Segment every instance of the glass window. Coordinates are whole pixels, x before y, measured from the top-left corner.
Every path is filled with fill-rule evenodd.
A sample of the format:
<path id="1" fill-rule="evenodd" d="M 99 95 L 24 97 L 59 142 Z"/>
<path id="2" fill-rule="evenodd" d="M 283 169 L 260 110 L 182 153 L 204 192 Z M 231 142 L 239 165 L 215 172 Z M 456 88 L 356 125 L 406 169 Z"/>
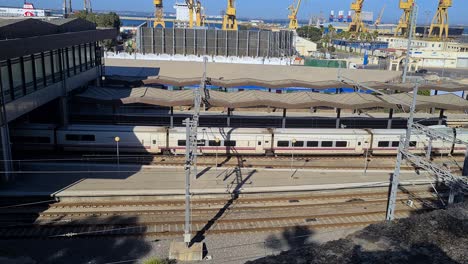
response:
<path id="1" fill-rule="evenodd" d="M 55 81 L 57 82 L 61 80 L 60 66 L 61 64 L 60 57 L 58 51 L 54 51 L 53 54 L 53 63 L 54 71 Z"/>
<path id="2" fill-rule="evenodd" d="M 67 134 L 66 136 L 66 140 L 71 141 L 95 141 L 95 137 L 94 135 L 90 135 L 72 134 Z"/>
<path id="3" fill-rule="evenodd" d="M 224 146 L 233 147 L 237 146 L 236 145 L 236 141 L 224 141 Z"/>
<path id="4" fill-rule="evenodd" d="M 95 65 L 95 44 L 93 43 L 91 43 L 90 48 L 91 46 L 91 51 L 90 56 L 93 68 Z"/>
<path id="5" fill-rule="evenodd" d="M 19 59 L 17 58 L 12 60 L 11 61 L 12 75 L 14 91 L 14 97 L 17 98 L 23 96 L 22 74 L 21 64 Z"/>
<path id="6" fill-rule="evenodd" d="M 12 138 L 12 142 L 17 143 L 33 143 L 38 144 L 51 143 L 51 141 L 49 137 L 31 136 L 13 136 Z"/>
<path id="7" fill-rule="evenodd" d="M 304 141 L 297 141 L 291 145 L 294 147 L 304 147 Z"/>
<path id="8" fill-rule="evenodd" d="M 277 144 L 278 147 L 289 147 L 289 141 L 278 141 Z"/>
<path id="9" fill-rule="evenodd" d="M 322 145 L 320 146 L 325 147 L 332 147 L 333 145 L 333 141 L 322 141 Z"/>
<path id="10" fill-rule="evenodd" d="M 52 73 L 52 64 L 50 52 L 48 52 L 44 54 L 44 58 L 45 72 L 46 79 L 48 84 L 52 83 L 52 78 L 53 80 Z"/>
<path id="11" fill-rule="evenodd" d="M 393 141 L 392 143 L 392 147 L 399 147 L 399 141 Z"/>
<path id="12" fill-rule="evenodd" d="M 75 66 L 77 68 L 76 71 L 78 72 L 80 68 L 79 69 L 80 65 L 80 61 L 79 46 L 75 46 L 74 48 L 74 52 Z"/>
<path id="13" fill-rule="evenodd" d="M 91 44 L 87 44 L 86 47 L 86 53 L 87 63 L 88 67 L 92 67 L 91 58 Z"/>
<path id="14" fill-rule="evenodd" d="M 389 147 L 390 142 L 388 141 L 379 141 L 378 143 L 378 147 L 386 147 L 384 148 Z"/>
<path id="15" fill-rule="evenodd" d="M 197 140 L 197 146 L 206 146 L 206 140 L 202 139 L 203 140 Z"/>
<path id="16" fill-rule="evenodd" d="M 348 146 L 348 142 L 346 141 L 337 141 L 335 146 L 338 147 L 346 147 Z"/>
<path id="17" fill-rule="evenodd" d="M 5 102 L 7 102 L 11 101 L 10 92 L 10 86 L 9 79 L 8 68 L 6 64 L 6 61 L 2 62 L 0 62 L 0 73 L 1 83 L 5 97 Z"/>
<path id="18" fill-rule="evenodd" d="M 82 71 L 86 70 L 85 69 L 86 61 L 85 53 L 85 49 L 84 45 L 80 45 L 80 53 L 81 57 Z"/>
<path id="19" fill-rule="evenodd" d="M 70 48 L 68 48 L 68 60 L 69 74 L 70 76 L 74 75 L 74 70 L 75 66 L 73 58 L 73 50 L 70 46 Z"/>
<path id="20" fill-rule="evenodd" d="M 36 83 L 38 88 L 40 88 L 44 86 L 44 84 L 43 67 L 41 54 L 35 54 L 34 57 L 35 61 L 36 77 Z"/>
<path id="21" fill-rule="evenodd" d="M 24 58 L 24 71 L 25 75 L 26 93 L 28 94 L 34 91 L 34 81 L 33 68 L 32 61 L 30 56 Z"/>
<path id="22" fill-rule="evenodd" d="M 417 146 L 417 142 L 415 141 L 410 141 L 409 146 L 412 147 L 416 147 Z"/>
<path id="23" fill-rule="evenodd" d="M 308 141 L 307 143 L 307 147 L 317 147 L 319 146 L 319 142 L 317 141 Z"/>
<path id="24" fill-rule="evenodd" d="M 209 146 L 221 146 L 221 141 L 210 140 L 209 142 Z"/>
<path id="25" fill-rule="evenodd" d="M 178 146 L 186 146 L 186 140 L 178 140 Z"/>

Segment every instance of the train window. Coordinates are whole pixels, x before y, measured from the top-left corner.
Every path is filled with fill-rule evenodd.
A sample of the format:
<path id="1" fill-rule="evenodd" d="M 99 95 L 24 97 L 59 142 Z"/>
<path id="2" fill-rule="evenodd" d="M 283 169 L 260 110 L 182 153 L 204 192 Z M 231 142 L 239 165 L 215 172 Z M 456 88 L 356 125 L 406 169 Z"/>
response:
<path id="1" fill-rule="evenodd" d="M 417 142 L 415 141 L 410 141 L 409 146 L 412 147 L 416 147 L 417 146 Z"/>
<path id="2" fill-rule="evenodd" d="M 205 146 L 206 144 L 206 140 L 202 139 L 203 140 L 197 140 L 197 146 Z"/>
<path id="3" fill-rule="evenodd" d="M 294 143 L 293 141 L 292 146 L 295 147 L 304 147 L 304 141 L 297 141 Z"/>
<path id="4" fill-rule="evenodd" d="M 262 142 L 260 141 L 258 141 L 258 146 L 261 146 L 262 144 Z"/>
<path id="5" fill-rule="evenodd" d="M 398 141 L 393 141 L 392 143 L 392 147 L 399 147 L 399 143 L 401 142 Z"/>
<path id="6" fill-rule="evenodd" d="M 358 146 L 361 146 L 363 144 L 360 142 L 358 142 Z"/>
<path id="7" fill-rule="evenodd" d="M 178 140 L 178 146 L 186 146 L 186 140 Z"/>
<path id="8" fill-rule="evenodd" d="M 221 141 L 210 140 L 209 142 L 209 146 L 221 146 Z"/>
<path id="9" fill-rule="evenodd" d="M 320 146 L 325 147 L 332 147 L 333 145 L 333 141 L 322 141 L 322 145 Z"/>
<path id="10" fill-rule="evenodd" d="M 337 141 L 335 146 L 338 147 L 347 147 L 348 143 L 347 141 Z"/>
<path id="11" fill-rule="evenodd" d="M 379 141 L 378 143 L 378 147 L 386 147 L 384 148 L 389 147 L 390 143 L 389 141 Z"/>
<path id="12" fill-rule="evenodd" d="M 277 144 L 278 147 L 289 147 L 289 141 L 278 141 Z"/>
<path id="13" fill-rule="evenodd" d="M 236 145 L 236 141 L 224 141 L 224 146 L 235 147 Z"/>
<path id="14" fill-rule="evenodd" d="M 48 137 L 44 137 L 26 136 L 14 136 L 11 138 L 12 142 L 19 143 L 34 143 L 41 144 L 50 143 L 50 138 Z"/>
<path id="15" fill-rule="evenodd" d="M 307 147 L 317 147 L 319 146 L 319 142 L 317 141 L 308 141 L 307 143 Z"/>
<path id="16" fill-rule="evenodd" d="M 156 145 L 157 143 L 156 139 L 155 141 L 154 139 L 152 142 L 153 145 Z"/>
<path id="17" fill-rule="evenodd" d="M 95 136 L 93 135 L 89 135 L 71 134 L 67 134 L 66 136 L 66 140 L 69 141 L 95 141 Z"/>

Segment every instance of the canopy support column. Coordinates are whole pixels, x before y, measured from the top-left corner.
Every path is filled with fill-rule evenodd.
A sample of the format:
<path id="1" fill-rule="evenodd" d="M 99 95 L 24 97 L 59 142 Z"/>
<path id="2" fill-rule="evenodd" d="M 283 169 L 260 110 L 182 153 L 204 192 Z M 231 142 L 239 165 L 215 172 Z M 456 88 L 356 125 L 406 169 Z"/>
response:
<path id="1" fill-rule="evenodd" d="M 227 127 L 231 127 L 231 121 L 232 109 L 230 108 L 228 108 L 227 113 Z"/>
<path id="2" fill-rule="evenodd" d="M 337 108 L 336 113 L 337 113 L 336 122 L 336 127 L 338 130 L 341 126 L 341 108 Z"/>
<path id="3" fill-rule="evenodd" d="M 445 110 L 443 109 L 441 109 L 440 112 L 439 116 L 438 125 L 442 125 L 444 121 L 444 116 L 445 118 L 444 114 Z"/>
<path id="4" fill-rule="evenodd" d="M 282 128 L 286 128 L 286 120 L 287 114 L 287 110 L 286 108 L 284 109 L 283 110 L 282 124 Z"/>
<path id="5" fill-rule="evenodd" d="M 174 126 L 174 109 L 172 106 L 170 109 L 170 128 L 173 128 Z"/>
<path id="6" fill-rule="evenodd" d="M 388 120 L 387 129 L 392 129 L 392 125 L 394 110 L 392 107 L 389 111 L 389 116 Z"/>

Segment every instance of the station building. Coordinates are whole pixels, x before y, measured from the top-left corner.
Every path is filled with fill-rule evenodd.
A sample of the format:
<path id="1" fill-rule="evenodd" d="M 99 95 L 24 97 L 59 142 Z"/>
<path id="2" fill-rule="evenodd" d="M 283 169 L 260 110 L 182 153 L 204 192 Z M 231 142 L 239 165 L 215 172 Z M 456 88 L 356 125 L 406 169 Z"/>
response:
<path id="1" fill-rule="evenodd" d="M 2 147 L 1 156 L 3 171 L 11 171 L 11 165 L 10 138 L 8 127 L 9 122 L 53 100 L 59 100 L 60 110 L 63 124 L 67 122 L 67 103 L 69 94 L 74 90 L 87 84 L 92 81 L 99 82 L 102 74 L 102 59 L 103 49 L 100 43 L 105 40 L 116 38 L 118 29 L 97 29 L 95 24 L 81 19 L 60 19 L 47 22 L 30 18 L 28 19 L 0 19 L 0 82 L 1 104 L 1 120 L 0 125 Z M 0 178 L 7 181 L 11 176 L 5 172 Z"/>

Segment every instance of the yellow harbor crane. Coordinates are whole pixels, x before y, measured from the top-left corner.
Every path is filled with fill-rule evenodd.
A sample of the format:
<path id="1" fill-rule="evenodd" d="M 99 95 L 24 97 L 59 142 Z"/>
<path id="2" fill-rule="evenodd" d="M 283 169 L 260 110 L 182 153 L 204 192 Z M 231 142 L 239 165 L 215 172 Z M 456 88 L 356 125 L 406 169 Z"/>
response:
<path id="1" fill-rule="evenodd" d="M 384 5 L 381 10 L 378 17 L 375 22 L 374 25 L 375 26 L 380 25 L 382 20 L 383 16 L 386 6 L 387 5 Z"/>
<path id="2" fill-rule="evenodd" d="M 352 21 L 349 25 L 348 31 L 353 33 L 366 32 L 367 32 L 367 29 L 364 24 L 361 17 L 364 0 L 354 0 L 356 1 L 351 4 L 351 10 L 355 11 Z"/>
<path id="3" fill-rule="evenodd" d="M 298 27 L 298 23 L 297 16 L 301 3 L 302 0 L 299 0 L 296 7 L 295 8 L 294 3 L 290 5 L 288 9 L 289 9 L 290 13 L 288 17 L 290 21 L 289 25 L 289 29 L 292 30 L 296 30 Z"/>
<path id="4" fill-rule="evenodd" d="M 189 28 L 193 28 L 194 24 L 193 18 L 195 5 L 194 4 L 194 0 L 185 0 L 186 3 L 188 8 L 189 14 Z"/>
<path id="5" fill-rule="evenodd" d="M 399 8 L 403 10 L 403 13 L 400 19 L 395 32 L 395 37 L 396 35 L 397 37 L 401 30 L 401 35 L 404 36 L 408 36 L 411 20 L 411 15 L 413 11 L 414 5 L 414 0 L 400 0 L 399 4 Z"/>
<path id="6" fill-rule="evenodd" d="M 199 27 L 204 26 L 205 24 L 205 17 L 202 13 L 202 5 L 200 1 L 197 1 L 195 8 L 196 18 L 196 26 Z"/>
<path id="7" fill-rule="evenodd" d="M 238 26 L 237 22 L 236 13 L 235 0 L 227 0 L 227 8 L 224 16 L 222 29 L 225 30 L 238 30 Z"/>
<path id="8" fill-rule="evenodd" d="M 193 28 L 194 27 L 194 23 L 193 19 L 194 13 L 195 11 L 195 25 L 198 27 L 202 26 L 203 22 L 202 10 L 202 6 L 200 1 L 195 2 L 194 0 L 187 0 L 184 2 L 186 2 L 189 12 L 189 28 Z"/>
<path id="9" fill-rule="evenodd" d="M 437 37 L 437 35 L 436 34 L 438 33 L 438 38 L 442 38 L 443 35 L 445 35 L 445 38 L 448 38 L 449 24 L 448 12 L 448 8 L 452 7 L 453 1 L 451 0 L 439 0 L 438 8 L 436 13 L 432 21 L 429 32 L 429 37 Z M 435 28 L 440 30 L 436 33 Z"/>
<path id="10" fill-rule="evenodd" d="M 154 5 L 155 7 L 155 11 L 154 28 L 160 26 L 163 28 L 165 28 L 164 14 L 163 9 L 163 0 L 153 0 Z"/>

